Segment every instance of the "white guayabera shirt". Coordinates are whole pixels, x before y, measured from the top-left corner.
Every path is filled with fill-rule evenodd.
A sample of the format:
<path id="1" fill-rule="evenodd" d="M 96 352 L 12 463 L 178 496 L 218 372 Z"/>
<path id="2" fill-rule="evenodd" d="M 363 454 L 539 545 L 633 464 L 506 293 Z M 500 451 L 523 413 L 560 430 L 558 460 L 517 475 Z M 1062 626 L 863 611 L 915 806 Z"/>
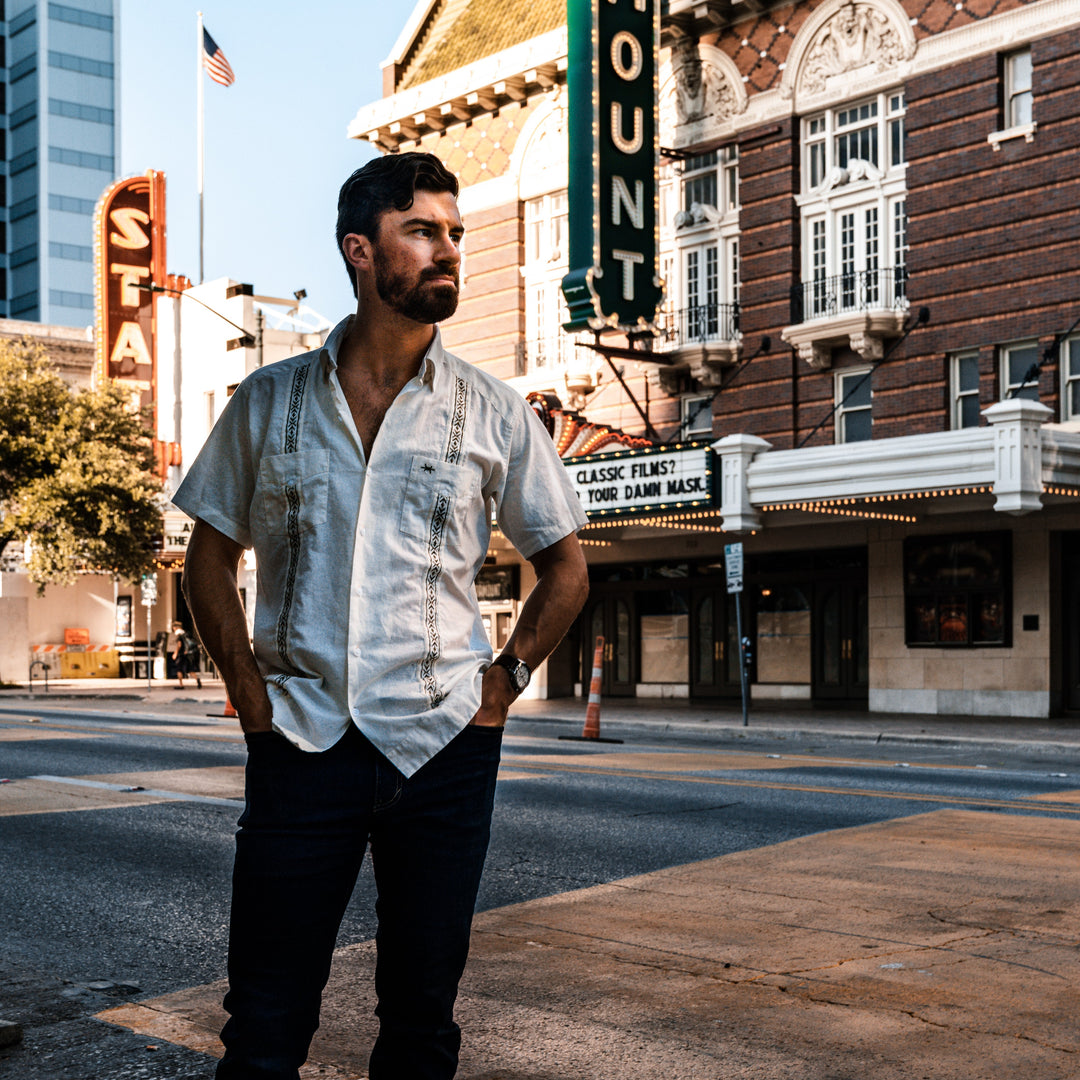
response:
<path id="1" fill-rule="evenodd" d="M 321 751 L 335 744 L 352 723 L 408 777 L 465 727 L 480 705 L 482 676 L 492 657 L 473 586 L 488 549 L 492 516 L 525 559 L 565 537 L 588 522 L 544 425 L 516 391 L 443 350 L 438 331 L 418 371 L 388 408 L 368 461 L 336 375 L 338 349 L 351 320 L 337 325 L 322 349 L 263 367 L 241 382 L 172 502 L 257 554 L 258 584 L 253 646 L 272 701 L 274 727 L 305 751 Z"/>

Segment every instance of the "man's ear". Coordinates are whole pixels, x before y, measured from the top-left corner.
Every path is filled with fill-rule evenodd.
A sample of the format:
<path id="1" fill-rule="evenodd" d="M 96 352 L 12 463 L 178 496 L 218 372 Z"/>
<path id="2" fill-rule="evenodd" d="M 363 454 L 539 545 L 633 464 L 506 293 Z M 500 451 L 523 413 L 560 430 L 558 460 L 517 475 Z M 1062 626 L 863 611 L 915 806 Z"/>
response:
<path id="1" fill-rule="evenodd" d="M 354 269 L 366 272 L 372 270 L 372 244 L 366 235 L 351 233 L 345 236 L 342 241 L 342 251 L 346 260 Z"/>

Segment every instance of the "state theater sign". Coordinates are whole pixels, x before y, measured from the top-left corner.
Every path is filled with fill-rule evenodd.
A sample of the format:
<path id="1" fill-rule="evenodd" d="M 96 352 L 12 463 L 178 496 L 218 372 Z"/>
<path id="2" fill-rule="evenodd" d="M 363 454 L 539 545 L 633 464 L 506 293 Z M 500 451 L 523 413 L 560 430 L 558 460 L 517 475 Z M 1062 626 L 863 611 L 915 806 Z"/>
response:
<path id="1" fill-rule="evenodd" d="M 96 377 L 123 385 L 131 391 L 133 402 L 150 411 L 151 429 L 156 431 L 155 405 L 157 385 L 154 296 L 147 286 L 164 283 L 166 275 L 165 229 L 165 173 L 152 171 L 113 183 L 102 195 L 95 210 L 94 230 L 96 335 Z"/>
<path id="2" fill-rule="evenodd" d="M 570 331 L 651 331 L 662 295 L 662 283 L 658 275 L 658 213 L 657 52 L 659 40 L 659 0 L 568 0 L 569 186 L 570 268 L 561 285 L 571 318 L 563 326 Z"/>

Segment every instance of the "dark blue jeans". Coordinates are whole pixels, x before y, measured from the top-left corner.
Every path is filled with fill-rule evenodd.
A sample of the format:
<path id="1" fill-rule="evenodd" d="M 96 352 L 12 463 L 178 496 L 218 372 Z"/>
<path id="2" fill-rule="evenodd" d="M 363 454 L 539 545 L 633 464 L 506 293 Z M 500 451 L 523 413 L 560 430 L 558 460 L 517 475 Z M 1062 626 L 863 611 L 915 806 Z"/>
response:
<path id="1" fill-rule="evenodd" d="M 471 921 L 488 842 L 502 731 L 470 726 L 408 780 L 354 728 L 332 749 L 316 754 L 296 750 L 284 737 L 271 733 L 249 736 L 245 806 L 237 839 L 229 949 L 229 990 L 224 1003 L 230 1017 L 221 1034 L 226 1051 L 216 1073 L 217 1080 L 296 1080 L 318 1023 L 321 993 L 327 981 L 337 932 L 369 843 L 378 894 L 376 989 L 380 1027 L 369 1065 L 370 1080 L 450 1080 L 456 1070 L 461 1036 L 452 1011 L 468 950 Z"/>

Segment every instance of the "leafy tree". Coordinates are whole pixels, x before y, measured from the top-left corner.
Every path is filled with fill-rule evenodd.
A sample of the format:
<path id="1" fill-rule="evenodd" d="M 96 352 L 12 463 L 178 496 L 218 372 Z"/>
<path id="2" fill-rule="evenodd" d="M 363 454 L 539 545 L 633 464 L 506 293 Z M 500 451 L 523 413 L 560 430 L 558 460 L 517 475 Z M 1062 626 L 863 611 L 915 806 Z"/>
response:
<path id="1" fill-rule="evenodd" d="M 43 347 L 33 341 L 0 341 L 0 555 L 8 543 L 29 541 L 28 573 L 41 594 L 47 584 L 71 584 L 79 571 L 102 573 L 133 580 L 153 568 L 152 544 L 161 531 L 161 484 L 154 472 L 152 445 L 142 417 L 131 409 L 127 392 L 114 385 L 88 390 L 74 390 L 55 372 Z"/>

